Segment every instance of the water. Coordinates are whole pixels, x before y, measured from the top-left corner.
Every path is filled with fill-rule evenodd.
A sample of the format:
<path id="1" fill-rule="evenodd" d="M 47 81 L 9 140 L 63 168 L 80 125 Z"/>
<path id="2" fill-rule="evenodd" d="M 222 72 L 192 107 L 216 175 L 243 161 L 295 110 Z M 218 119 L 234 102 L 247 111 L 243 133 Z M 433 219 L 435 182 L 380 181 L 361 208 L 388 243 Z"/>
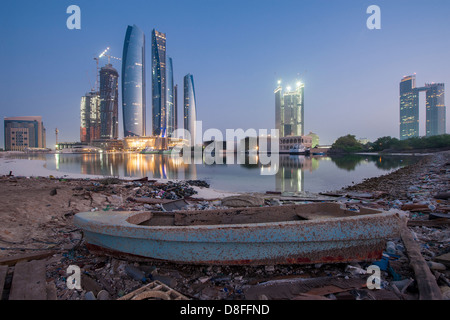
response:
<path id="1" fill-rule="evenodd" d="M 280 155 L 278 172 L 273 175 L 261 175 L 270 168 L 259 164 L 249 164 L 248 156 L 246 164 L 223 164 L 207 165 L 203 163 L 199 164 L 186 164 L 179 158 L 166 155 L 159 155 L 128 153 L 105 153 L 101 154 L 45 154 L 20 156 L 24 158 L 46 160 L 46 168 L 62 172 L 101 175 L 112 177 L 130 177 L 156 179 L 197 179 L 207 181 L 213 189 L 240 192 L 264 192 L 268 191 L 289 192 L 298 192 L 303 191 L 312 192 L 335 191 L 352 184 L 361 182 L 366 178 L 384 175 L 403 166 L 419 161 L 419 157 L 410 155 L 349 155 L 336 157 L 320 156 L 300 156 Z"/>

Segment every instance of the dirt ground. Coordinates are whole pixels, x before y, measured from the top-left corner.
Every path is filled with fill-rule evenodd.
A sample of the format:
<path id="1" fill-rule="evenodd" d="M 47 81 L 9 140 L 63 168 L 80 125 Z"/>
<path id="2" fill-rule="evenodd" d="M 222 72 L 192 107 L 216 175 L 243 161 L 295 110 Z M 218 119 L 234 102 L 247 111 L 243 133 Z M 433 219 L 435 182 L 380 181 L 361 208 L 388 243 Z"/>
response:
<path id="1" fill-rule="evenodd" d="M 86 179 L 60 179 L 45 177 L 31 177 L 1 176 L 0 181 L 0 258 L 51 250 L 55 253 L 48 260 L 47 281 L 55 284 L 59 300 L 87 299 L 89 291 L 96 296 L 104 289 L 110 299 L 116 299 L 142 286 L 142 282 L 131 277 L 128 268 L 134 267 L 145 273 L 148 279 L 161 281 L 191 299 L 284 299 L 336 299 L 343 298 L 376 300 L 391 299 L 417 299 L 417 288 L 414 281 L 414 276 L 405 253 L 400 253 L 400 258 L 390 264 L 397 267 L 395 273 L 385 272 L 384 290 L 374 293 L 355 283 L 349 285 L 348 289 L 319 295 L 308 295 L 304 291 L 292 290 L 295 286 L 264 289 L 260 284 L 269 281 L 276 284 L 278 280 L 318 279 L 322 277 L 342 278 L 348 280 L 361 280 L 362 276 L 359 272 L 369 264 L 341 264 L 301 266 L 267 266 L 245 267 L 203 266 L 188 266 L 127 260 L 92 254 L 86 248 L 80 231 L 72 223 L 74 215 L 79 212 L 103 210 L 162 210 L 159 204 L 146 204 L 136 201 L 138 197 L 153 195 L 166 186 L 152 182 L 132 181 L 119 181 L 115 179 L 92 180 Z M 449 213 L 450 200 L 444 196 L 450 191 L 450 152 L 440 152 L 426 157 L 418 163 L 398 170 L 388 175 L 366 180 L 360 184 L 336 191 L 348 201 L 365 204 L 370 207 L 407 209 L 406 205 L 422 205 L 421 210 L 406 210 L 411 220 L 426 221 L 432 212 Z M 415 226 L 409 227 L 421 244 L 422 252 L 428 261 L 449 252 L 450 233 L 447 223 L 440 226 Z M 66 285 L 66 267 L 71 264 L 78 264 L 85 272 L 83 290 L 69 290 Z M 174 186 L 170 189 L 173 195 L 189 196 L 193 193 L 188 184 Z M 397 287 L 392 290 L 392 281 L 412 279 L 411 283 L 400 294 Z M 440 271 L 444 280 L 439 283 L 444 294 L 450 297 L 445 280 L 450 278 L 448 267 Z M 199 207 L 217 207 L 218 200 L 205 201 L 195 200 L 193 204 Z M 263 195 L 268 205 L 278 195 Z M 393 239 L 400 252 L 402 243 L 399 239 Z M 445 194 L 439 199 L 435 199 L 438 194 Z"/>

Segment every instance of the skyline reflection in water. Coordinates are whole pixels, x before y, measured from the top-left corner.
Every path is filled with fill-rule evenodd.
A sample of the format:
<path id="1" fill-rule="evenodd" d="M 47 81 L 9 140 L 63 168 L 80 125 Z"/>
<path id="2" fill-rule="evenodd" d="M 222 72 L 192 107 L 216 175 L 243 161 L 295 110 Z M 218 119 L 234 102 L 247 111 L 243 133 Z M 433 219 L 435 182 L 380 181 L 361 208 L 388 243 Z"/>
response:
<path id="1" fill-rule="evenodd" d="M 361 182 L 363 179 L 386 174 L 391 171 L 417 161 L 419 157 L 404 155 L 348 155 L 336 157 L 318 156 L 302 156 L 280 155 L 278 163 L 279 167 L 275 175 L 261 175 L 264 171 L 271 170 L 270 165 L 261 166 L 257 155 L 246 155 L 244 164 L 237 164 L 236 156 L 233 163 L 227 164 L 224 157 L 224 164 L 185 164 L 182 158 L 167 155 L 129 153 L 100 153 L 98 154 L 67 154 L 25 155 L 16 157 L 22 158 L 46 160 L 48 169 L 69 173 L 79 173 L 93 175 L 102 175 L 112 177 L 124 177 L 175 180 L 179 179 L 194 180 L 205 180 L 215 189 L 228 191 L 251 192 L 264 192 L 268 191 L 289 192 L 297 192 L 306 191 L 310 192 L 333 191 L 352 184 Z"/>

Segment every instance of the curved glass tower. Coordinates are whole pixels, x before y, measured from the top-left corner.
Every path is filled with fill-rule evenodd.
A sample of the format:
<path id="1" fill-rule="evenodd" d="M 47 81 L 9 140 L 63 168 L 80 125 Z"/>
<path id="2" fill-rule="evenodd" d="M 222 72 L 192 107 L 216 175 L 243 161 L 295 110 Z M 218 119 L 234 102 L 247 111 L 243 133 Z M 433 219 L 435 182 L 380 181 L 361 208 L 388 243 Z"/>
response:
<path id="1" fill-rule="evenodd" d="M 174 87 L 173 74 L 173 66 L 172 59 L 169 56 L 167 66 L 167 93 L 166 100 L 167 98 L 166 105 L 166 136 L 171 137 L 173 132 L 175 129 L 175 120 L 176 122 L 175 115 Z"/>
<path id="2" fill-rule="evenodd" d="M 152 136 L 166 136 L 167 121 L 166 108 L 166 35 L 154 29 L 152 31 Z"/>
<path id="3" fill-rule="evenodd" d="M 128 26 L 126 33 L 123 50 L 122 63 L 122 97 L 123 113 L 124 137 L 133 136 L 146 136 L 146 121 L 145 78 L 145 35 L 136 25 Z"/>
<path id="4" fill-rule="evenodd" d="M 191 74 L 187 74 L 184 78 L 184 129 L 190 132 L 190 138 L 191 146 L 195 146 L 196 134 L 196 107 L 195 92 L 193 76 Z"/>

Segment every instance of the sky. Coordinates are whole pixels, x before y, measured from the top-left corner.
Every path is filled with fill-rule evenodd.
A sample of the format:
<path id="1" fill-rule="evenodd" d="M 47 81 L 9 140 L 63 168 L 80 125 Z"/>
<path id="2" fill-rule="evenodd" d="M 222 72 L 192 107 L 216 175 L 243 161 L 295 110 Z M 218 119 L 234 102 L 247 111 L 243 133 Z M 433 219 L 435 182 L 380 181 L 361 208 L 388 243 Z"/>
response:
<path id="1" fill-rule="evenodd" d="M 167 34 L 167 55 L 173 58 L 175 84 L 179 86 L 178 97 L 179 120 L 182 119 L 183 77 L 190 72 L 194 77 L 198 120 L 202 121 L 202 129 L 217 128 L 225 135 L 226 129 L 272 130 L 275 125 L 275 102 L 274 91 L 280 78 L 283 85 L 295 85 L 298 79 L 305 84 L 305 133 L 313 132 L 319 135 L 320 144 L 330 144 L 340 136 L 350 134 L 373 141 L 382 136 L 399 137 L 399 83 L 403 76 L 415 73 L 417 86 L 433 82 L 450 84 L 450 1 L 446 0 L 316 0 L 312 1 L 300 0 L 96 0 L 47 0 L 39 1 L 5 0 L 1 2 L 0 19 L 1 102 L 0 113 L 2 117 L 25 116 L 42 116 L 47 135 L 47 147 L 54 148 L 56 127 L 59 131 L 58 141 L 80 141 L 80 99 L 95 84 L 96 64 L 94 58 L 109 46 L 111 55 L 121 58 L 126 27 L 135 24 L 146 34 L 147 132 L 151 132 L 151 32 L 154 28 Z M 81 29 L 67 29 L 66 22 L 70 15 L 66 11 L 69 5 L 78 5 L 81 11 Z M 381 12 L 381 29 L 368 30 L 366 22 L 371 15 L 365 12 L 370 5 L 378 5 Z M 421 93 L 420 135 L 425 135 L 425 96 Z M 123 137 L 121 89 L 119 84 L 119 138 Z M 110 60 L 120 74 L 121 61 Z M 4 147 L 4 128 L 0 132 L 0 147 Z M 450 112 L 447 111 L 447 133 L 450 121 Z M 101 58 L 100 67 L 107 63 L 107 58 Z M 450 96 L 447 91 L 446 106 Z"/>

